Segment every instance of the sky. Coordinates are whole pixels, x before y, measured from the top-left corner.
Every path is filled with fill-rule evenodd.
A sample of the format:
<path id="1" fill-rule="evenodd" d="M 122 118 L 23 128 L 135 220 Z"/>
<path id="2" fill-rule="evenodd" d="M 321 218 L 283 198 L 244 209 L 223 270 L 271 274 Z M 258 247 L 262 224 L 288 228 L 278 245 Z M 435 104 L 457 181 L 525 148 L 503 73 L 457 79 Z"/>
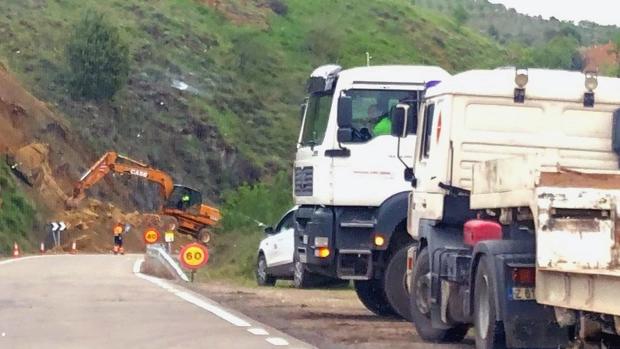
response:
<path id="1" fill-rule="evenodd" d="M 488 0 L 492 3 L 502 3 L 508 8 L 513 8 L 522 13 L 534 16 L 541 15 L 544 19 L 553 16 L 561 20 L 572 20 L 576 23 L 582 20 L 587 20 L 606 25 L 616 25 L 620 26 L 620 16 L 617 10 L 620 4 L 619 0 L 519 0 Z"/>

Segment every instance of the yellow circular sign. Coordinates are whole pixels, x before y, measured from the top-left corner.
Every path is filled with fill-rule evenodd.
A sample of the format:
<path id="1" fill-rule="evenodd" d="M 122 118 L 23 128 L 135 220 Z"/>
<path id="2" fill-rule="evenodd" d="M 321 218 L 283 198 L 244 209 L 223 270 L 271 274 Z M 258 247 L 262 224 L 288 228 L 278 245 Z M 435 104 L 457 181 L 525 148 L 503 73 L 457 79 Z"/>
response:
<path id="1" fill-rule="evenodd" d="M 183 265 L 187 268 L 192 269 L 196 269 L 202 266 L 207 263 L 209 256 L 208 250 L 202 245 L 196 243 L 192 243 L 182 248 L 180 255 L 181 261 Z"/>
<path id="2" fill-rule="evenodd" d="M 150 244 L 155 243 L 159 240 L 160 235 L 159 232 L 153 229 L 148 229 L 150 230 L 145 231 L 143 237 L 145 242 Z"/>

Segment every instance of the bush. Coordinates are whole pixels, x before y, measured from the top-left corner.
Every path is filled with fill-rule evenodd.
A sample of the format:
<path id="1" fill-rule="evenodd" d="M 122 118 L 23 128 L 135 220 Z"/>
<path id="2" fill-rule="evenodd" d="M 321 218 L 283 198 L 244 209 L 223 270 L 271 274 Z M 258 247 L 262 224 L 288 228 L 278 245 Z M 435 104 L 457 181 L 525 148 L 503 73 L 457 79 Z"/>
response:
<path id="1" fill-rule="evenodd" d="M 70 69 L 69 86 L 74 97 L 80 97 L 95 100 L 111 99 L 126 83 L 129 71 L 129 53 L 128 46 L 122 41 L 118 30 L 104 19 L 103 15 L 92 11 L 87 13 L 75 27 L 66 47 L 66 53 Z"/>
<path id="2" fill-rule="evenodd" d="M 288 12 L 288 5 L 287 5 L 281 0 L 269 0 L 268 2 L 268 6 L 272 11 L 278 15 L 283 16 L 285 16 Z"/>

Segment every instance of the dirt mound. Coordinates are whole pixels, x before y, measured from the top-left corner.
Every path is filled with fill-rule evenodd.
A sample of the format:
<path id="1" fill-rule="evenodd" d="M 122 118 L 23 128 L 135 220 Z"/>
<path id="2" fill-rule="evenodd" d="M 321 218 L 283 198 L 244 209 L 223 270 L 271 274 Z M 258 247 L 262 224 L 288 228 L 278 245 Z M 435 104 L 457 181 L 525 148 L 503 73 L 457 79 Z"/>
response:
<path id="1" fill-rule="evenodd" d="M 234 1 L 226 0 L 203 0 L 204 3 L 222 13 L 227 19 L 236 24 L 245 25 L 252 25 L 266 30 L 269 26 L 268 21 L 268 17 L 273 11 L 268 0 L 238 0 Z"/>
<path id="2" fill-rule="evenodd" d="M 112 226 L 118 222 L 130 224 L 133 228 L 126 238 L 128 251 L 143 251 L 142 232 L 148 227 L 163 229 L 168 222 L 156 215 L 144 215 L 137 212 L 127 213 L 113 205 L 90 199 L 83 203 L 78 210 L 65 211 L 65 203 L 73 188 L 75 182 L 97 157 L 72 131 L 67 121 L 52 111 L 45 103 L 40 101 L 26 91 L 4 67 L 0 68 L 0 144 L 1 161 L 7 161 L 13 172 L 22 184 L 22 188 L 31 199 L 36 202 L 41 217 L 45 222 L 64 221 L 69 227 L 62 236 L 63 249 L 68 250 L 73 240 L 78 244 L 78 250 L 92 252 L 107 252 L 112 246 Z M 98 186 L 100 190 L 108 193 L 107 198 L 121 202 L 127 195 L 122 184 L 101 182 Z M 51 234 L 45 237 L 50 242 Z"/>
<path id="3" fill-rule="evenodd" d="M 129 252 L 139 252 L 144 250 L 145 246 L 142 235 L 144 231 L 153 227 L 162 233 L 174 222 L 173 218 L 160 216 L 155 214 L 142 214 L 137 211 L 126 213 L 110 203 L 103 203 L 95 199 L 88 199 L 80 205 L 80 209 L 60 212 L 55 218 L 66 223 L 69 226 L 62 246 L 66 250 L 70 249 L 71 242 L 75 241 L 79 251 L 106 253 L 112 249 L 112 229 L 116 223 L 129 224 L 131 228 L 130 232 L 124 237 L 125 249 Z M 177 242 L 187 242 L 190 240 L 177 234 Z"/>

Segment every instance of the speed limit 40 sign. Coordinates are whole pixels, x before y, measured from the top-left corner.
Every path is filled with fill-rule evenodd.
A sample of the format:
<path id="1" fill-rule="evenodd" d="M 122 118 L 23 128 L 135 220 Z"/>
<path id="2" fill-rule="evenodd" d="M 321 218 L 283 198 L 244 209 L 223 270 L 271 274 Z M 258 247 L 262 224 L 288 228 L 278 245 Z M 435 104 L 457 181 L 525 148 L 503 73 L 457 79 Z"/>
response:
<path id="1" fill-rule="evenodd" d="M 208 262 L 209 254 L 207 249 L 204 245 L 197 243 L 191 243 L 183 247 L 180 252 L 179 259 L 182 265 L 187 269 L 194 270 L 198 269 L 203 266 Z"/>
<path id="2" fill-rule="evenodd" d="M 160 238 L 160 233 L 156 229 L 150 228 L 143 232 L 143 238 L 145 242 L 145 243 L 150 244 L 156 243 Z"/>

